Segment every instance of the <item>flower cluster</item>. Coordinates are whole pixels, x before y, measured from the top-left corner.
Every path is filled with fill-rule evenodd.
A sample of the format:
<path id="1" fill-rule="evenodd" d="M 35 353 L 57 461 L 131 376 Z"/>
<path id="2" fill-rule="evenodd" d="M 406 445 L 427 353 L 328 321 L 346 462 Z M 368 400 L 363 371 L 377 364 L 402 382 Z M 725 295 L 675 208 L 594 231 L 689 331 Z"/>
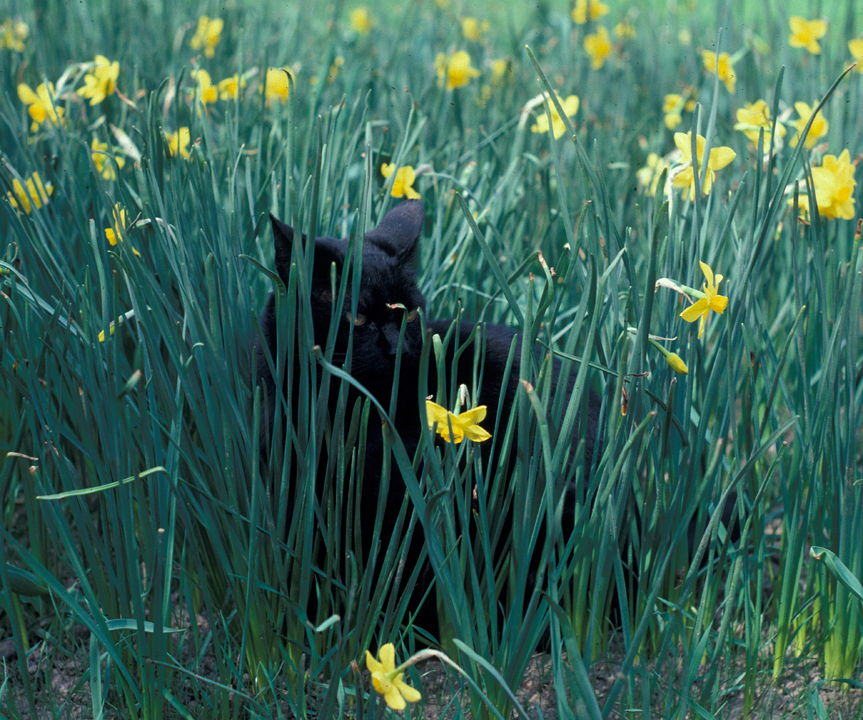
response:
<path id="1" fill-rule="evenodd" d="M 195 33 L 191 39 L 189 44 L 193 49 L 198 50 L 203 48 L 205 56 L 211 59 L 215 54 L 215 48 L 220 41 L 224 23 L 221 18 L 210 18 L 206 15 L 202 15 L 199 19 Z"/>

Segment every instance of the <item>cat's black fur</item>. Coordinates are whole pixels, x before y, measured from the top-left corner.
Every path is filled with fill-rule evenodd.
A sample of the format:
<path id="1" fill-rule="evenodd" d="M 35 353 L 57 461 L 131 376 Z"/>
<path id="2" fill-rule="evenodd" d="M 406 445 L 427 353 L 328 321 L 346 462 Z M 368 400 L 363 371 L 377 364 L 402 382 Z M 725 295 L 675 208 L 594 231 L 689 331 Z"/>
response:
<path id="1" fill-rule="evenodd" d="M 424 219 L 422 200 L 409 200 L 396 205 L 364 239 L 361 283 L 357 315 L 362 322 L 355 323 L 350 314 L 350 287 L 346 297 L 332 361 L 338 366 L 345 360 L 351 323 L 354 324 L 351 375 L 373 394 L 385 409 L 390 408 L 399 336 L 404 312 L 410 313 L 401 349 L 400 375 L 394 422 L 410 458 L 420 441 L 425 416 L 418 404 L 419 359 L 423 344 L 421 324 L 414 310 L 426 310 L 426 302 L 416 283 L 417 250 Z M 474 404 L 488 406 L 485 426 L 492 431 L 500 402 L 504 428 L 519 386 L 520 338 L 515 354 L 515 361 L 506 377 L 506 366 L 516 330 L 486 322 L 481 328 L 481 346 L 484 350 L 481 388 Z M 315 239 L 311 299 L 315 343 L 325 347 L 333 309 L 331 266 L 334 262 L 340 278 L 349 241 L 327 237 Z M 383 439 L 380 422 L 368 421 L 363 486 L 363 517 L 374 517 L 383 461 Z M 261 346 L 257 347 L 258 380 L 266 391 L 262 405 L 261 456 L 267 458 L 273 429 L 276 389 Z M 276 272 L 287 285 L 292 261 L 293 229 L 271 215 L 274 236 Z M 600 399 L 591 390 L 586 423 L 581 423 L 573 440 L 573 449 L 583 433 L 585 440 L 585 464 L 589 471 L 596 441 Z M 261 319 L 262 334 L 270 353 L 275 360 L 277 327 L 274 295 L 270 295 Z M 386 514 L 393 518 L 401 505 L 405 490 L 394 461 Z M 457 381 L 471 386 L 474 373 L 474 353 L 472 348 L 460 356 Z M 475 328 L 474 323 L 460 322 L 450 346 L 447 367 L 451 367 L 454 350 L 467 342 Z M 451 326 L 452 320 L 426 320 L 427 329 L 444 337 Z M 434 371 L 428 373 L 428 392 L 436 397 L 437 376 Z M 420 624 L 437 625 L 428 611 L 420 613 Z M 496 462 L 489 455 L 490 441 L 480 445 L 486 463 Z M 563 531 L 571 530 L 571 513 L 564 512 Z M 552 382 L 556 383 L 561 364 L 555 359 Z M 352 389 L 348 402 L 349 409 L 360 393 Z M 331 412 L 335 411 L 336 392 L 331 392 Z M 572 371 L 567 383 L 571 386 L 576 376 Z M 500 393 L 505 376 L 506 390 Z"/>

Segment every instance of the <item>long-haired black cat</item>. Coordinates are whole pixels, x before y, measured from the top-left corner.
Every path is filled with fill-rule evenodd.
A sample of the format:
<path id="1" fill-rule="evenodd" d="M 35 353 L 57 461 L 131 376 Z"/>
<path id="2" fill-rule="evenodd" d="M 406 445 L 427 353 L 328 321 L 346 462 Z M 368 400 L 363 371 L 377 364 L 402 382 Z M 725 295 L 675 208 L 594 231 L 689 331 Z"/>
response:
<path id="1" fill-rule="evenodd" d="M 352 288 L 348 285 L 334 341 L 333 361 L 338 367 L 344 361 L 351 332 L 353 336 L 350 374 L 388 410 L 393 409 L 396 428 L 410 458 L 419 444 L 426 418 L 418 400 L 419 365 L 423 342 L 419 311 L 425 312 L 426 302 L 416 283 L 418 246 L 425 216 L 422 200 L 409 200 L 396 205 L 364 238 L 358 308 L 353 316 L 349 308 Z M 449 345 L 446 367 L 452 368 L 455 351 L 471 341 L 472 334 L 482 349 L 482 383 L 473 405 L 486 405 L 491 430 L 501 405 L 501 427 L 505 427 L 519 386 L 520 339 L 514 329 L 485 322 L 477 335 L 474 323 L 460 322 Z M 316 238 L 310 290 L 314 343 L 326 347 L 334 308 L 332 265 L 340 280 L 348 252 L 348 239 Z M 364 552 L 368 553 L 384 461 L 384 439 L 379 421 L 369 418 L 363 468 L 362 507 Z M 276 384 L 269 370 L 263 347 L 257 346 L 258 379 L 265 391 L 262 406 L 261 455 L 269 457 L 278 402 Z M 276 271 L 285 284 L 289 282 L 295 233 L 291 227 L 271 216 L 274 238 Z M 572 448 L 584 436 L 585 477 L 589 473 L 596 441 L 600 399 L 591 390 L 586 421 L 577 426 Z M 428 564 L 423 570 L 412 606 L 417 625 L 433 632 L 437 624 L 432 601 L 416 608 L 432 576 Z M 394 461 L 382 524 L 389 526 L 398 513 L 406 491 Z M 271 358 L 276 359 L 277 326 L 275 296 L 270 295 L 261 319 L 262 333 Z M 460 354 L 456 382 L 472 385 L 475 367 L 474 350 Z M 452 320 L 426 320 L 428 333 L 445 336 L 452 326 Z M 418 529 L 406 558 L 409 565 L 418 556 L 423 537 Z M 437 397 L 437 374 L 428 372 L 428 392 Z M 489 456 L 490 442 L 481 445 L 486 467 L 496 461 Z M 400 351 L 398 391 L 393 403 L 393 383 Z M 351 408 L 361 394 L 351 387 L 346 407 Z M 330 413 L 335 413 L 339 393 L 330 392 Z M 564 510 L 563 531 L 571 530 L 571 515 Z M 514 337 L 517 343 L 512 366 L 506 368 Z M 554 360 L 552 382 L 556 384 L 561 362 Z M 297 397 L 299 373 L 295 374 L 293 397 Z M 572 371 L 568 380 L 571 389 L 576 374 Z M 284 439 L 275 440 L 277 450 L 281 449 Z M 318 492 L 323 485 L 318 477 Z"/>

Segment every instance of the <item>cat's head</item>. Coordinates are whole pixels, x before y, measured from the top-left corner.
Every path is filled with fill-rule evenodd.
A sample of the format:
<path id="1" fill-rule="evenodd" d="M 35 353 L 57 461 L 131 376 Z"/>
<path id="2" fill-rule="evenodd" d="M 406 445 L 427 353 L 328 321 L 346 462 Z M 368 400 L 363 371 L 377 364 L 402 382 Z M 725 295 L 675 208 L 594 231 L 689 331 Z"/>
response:
<path id="1" fill-rule="evenodd" d="M 363 246 L 361 279 L 357 315 L 351 315 L 352 286 L 348 282 L 336 340 L 334 361 L 341 361 L 347 348 L 349 333 L 353 326 L 354 344 L 351 372 L 356 376 L 388 370 L 394 366 L 402 319 L 406 316 L 408 321 L 402 346 L 403 356 L 417 355 L 422 347 L 420 323 L 417 318 L 418 309 L 425 310 L 425 299 L 416 285 L 418 245 L 424 218 L 424 208 L 421 200 L 408 200 L 397 205 L 387 213 L 378 226 L 365 234 Z M 314 240 L 314 259 L 310 290 L 316 344 L 325 346 L 335 303 L 332 292 L 331 269 L 335 264 L 337 292 L 345 264 L 348 240 L 324 237 Z M 276 270 L 283 281 L 288 282 L 295 233 L 292 228 L 271 215 L 274 238 Z M 311 250 L 304 234 L 301 240 L 307 252 Z"/>

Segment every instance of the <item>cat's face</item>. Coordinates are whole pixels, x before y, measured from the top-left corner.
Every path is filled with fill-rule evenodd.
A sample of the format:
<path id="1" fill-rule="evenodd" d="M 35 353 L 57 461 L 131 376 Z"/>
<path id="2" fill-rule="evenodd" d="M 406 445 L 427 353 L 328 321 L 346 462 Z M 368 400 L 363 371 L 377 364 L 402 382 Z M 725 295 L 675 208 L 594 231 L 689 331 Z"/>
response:
<path id="1" fill-rule="evenodd" d="M 422 200 L 412 200 L 400 203 L 387 214 L 378 226 L 365 235 L 362 259 L 362 270 L 357 313 L 351 314 L 352 286 L 348 283 L 338 328 L 333 359 L 338 365 L 344 360 L 351 329 L 353 333 L 352 374 L 357 378 L 380 379 L 385 385 L 387 373 L 391 382 L 403 319 L 407 320 L 401 355 L 408 357 L 417 355 L 423 347 L 418 310 L 425 310 L 425 299 L 417 287 L 415 275 L 418 243 L 424 216 Z M 332 291 L 331 269 L 335 264 L 337 292 L 345 262 L 348 240 L 324 237 L 315 239 L 311 295 L 315 342 L 325 348 L 335 304 Z M 283 281 L 288 282 L 294 236 L 293 229 L 271 216 L 276 254 L 276 269 Z"/>

